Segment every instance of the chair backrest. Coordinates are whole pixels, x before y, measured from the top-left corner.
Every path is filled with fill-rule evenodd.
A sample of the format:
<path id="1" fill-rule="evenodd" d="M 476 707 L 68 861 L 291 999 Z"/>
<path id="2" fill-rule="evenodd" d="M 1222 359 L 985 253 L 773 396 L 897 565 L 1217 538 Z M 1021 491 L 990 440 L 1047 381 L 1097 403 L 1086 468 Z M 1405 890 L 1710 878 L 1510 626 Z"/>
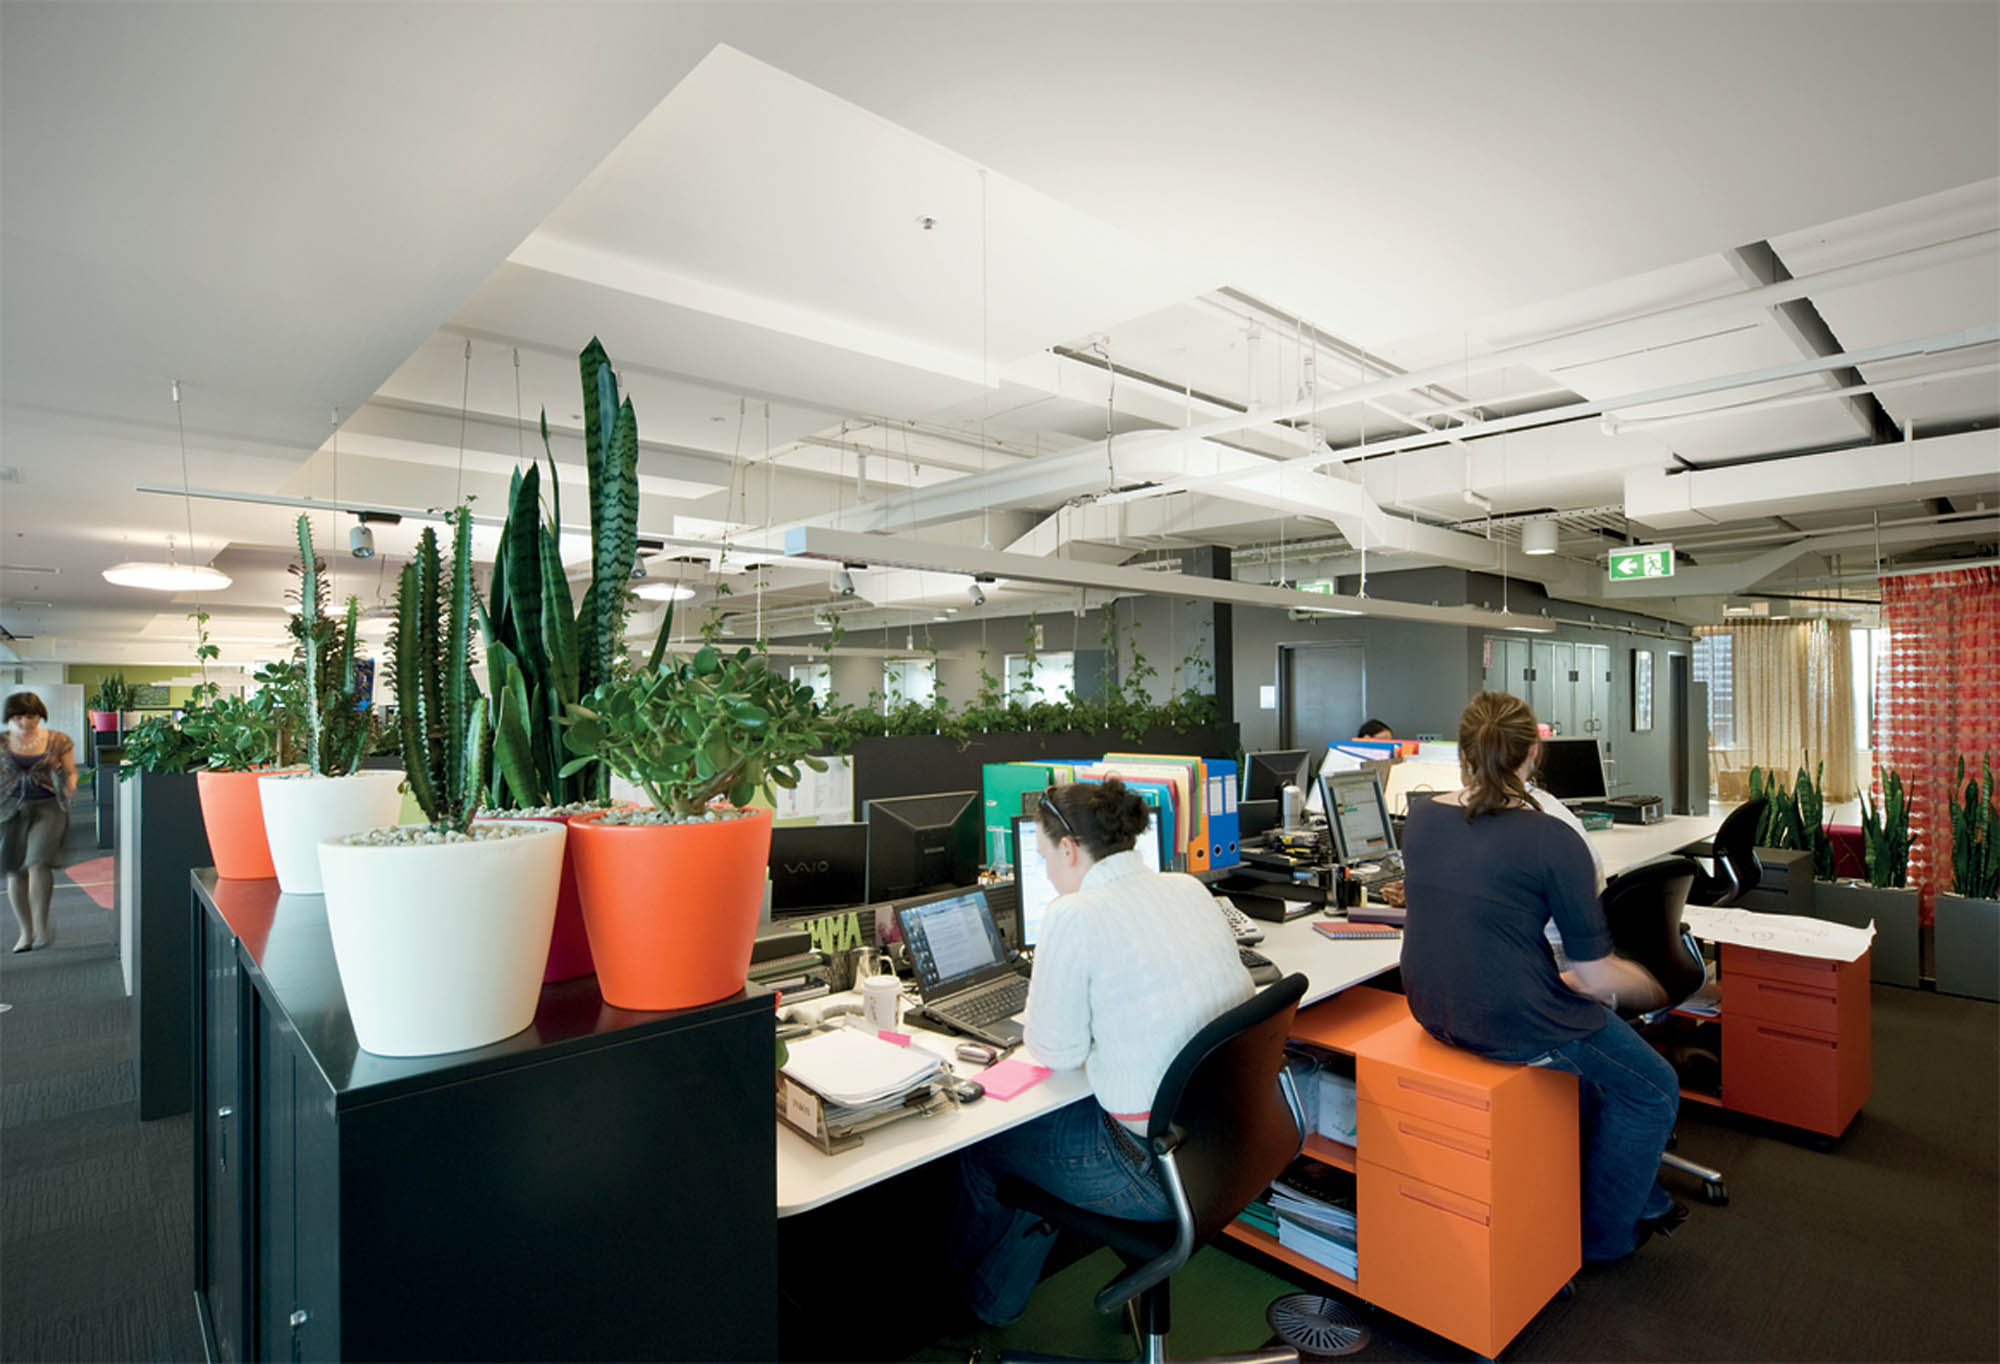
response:
<path id="1" fill-rule="evenodd" d="M 1682 912 L 1700 868 L 1694 860 L 1676 855 L 1640 864 L 1608 880 L 1603 895 L 1604 912 L 1616 950 L 1646 968 L 1657 979 L 1673 1005 L 1699 992 L 1706 980 L 1706 968 L 1697 948 L 1682 926 Z"/>
<path id="2" fill-rule="evenodd" d="M 1704 902 L 1716 905 L 1728 905 L 1756 888 L 1762 872 L 1754 850 L 1755 837 L 1768 805 L 1768 798 L 1758 797 L 1741 805 L 1726 818 L 1711 841 L 1716 861 L 1716 874 L 1704 887 L 1709 893 L 1703 897 Z"/>
<path id="3" fill-rule="evenodd" d="M 1285 1044 L 1308 979 L 1295 973 L 1263 989 L 1251 999 L 1213 1020 L 1182 1049 L 1166 1072 L 1152 1104 L 1148 1138 L 1157 1143 L 1172 1131 L 1180 1138 L 1172 1153 L 1194 1219 L 1194 1246 L 1205 1244 L 1266 1188 L 1298 1154 L 1304 1141 L 1298 1114 L 1281 1083 Z"/>

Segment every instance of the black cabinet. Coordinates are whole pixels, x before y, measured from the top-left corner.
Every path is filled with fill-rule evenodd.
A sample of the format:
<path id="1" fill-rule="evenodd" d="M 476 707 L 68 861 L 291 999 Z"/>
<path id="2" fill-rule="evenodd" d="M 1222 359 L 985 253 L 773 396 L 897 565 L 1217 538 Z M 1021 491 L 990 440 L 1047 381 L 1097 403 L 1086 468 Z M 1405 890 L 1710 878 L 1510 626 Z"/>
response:
<path id="1" fill-rule="evenodd" d="M 202 1132 L 196 1205 L 203 1265 L 196 1279 L 216 1359 L 766 1359 L 775 1357 L 775 1164 L 770 997 L 761 991 L 700 1009 L 641 1015 L 604 1006 L 591 978 L 546 987 L 532 1027 L 496 1045 L 430 1058 L 382 1058 L 357 1050 L 344 1008 L 320 897 L 279 897 L 275 882 L 221 882 L 197 872 L 195 913 L 206 921 Z M 216 958 L 234 958 L 238 1015 L 223 997 L 231 971 Z M 223 1321 L 239 1323 L 242 1354 L 231 1353 Z M 237 1144 L 225 1169 L 219 1148 L 225 1129 Z M 211 1184 L 232 1184 L 240 1216 Z M 239 1103 L 229 1104 L 227 1068 L 233 1065 Z M 235 1051 L 211 1035 L 232 1030 Z M 228 1129 L 212 1115 L 234 1107 Z"/>
<path id="2" fill-rule="evenodd" d="M 193 1001 L 189 986 L 194 950 L 186 905 L 188 873 L 211 862 L 194 773 L 120 772 L 115 783 L 107 768 L 97 778 L 104 787 L 136 782 L 129 827 L 122 833 L 120 855 L 129 862 L 135 903 L 130 908 L 135 1068 L 140 1119 L 149 1120 L 188 1112 L 192 1093 Z"/>
<path id="3" fill-rule="evenodd" d="M 193 1141 L 196 1200 L 195 1282 L 204 1340 L 210 1359 L 233 1362 L 245 1359 L 246 1317 L 244 1250 L 249 1241 L 243 1199 L 244 1171 L 239 1167 L 247 1147 L 242 1132 L 242 1038 L 248 1026 L 248 996 L 243 990 L 233 935 L 225 922 L 197 911 L 192 926 L 204 944 L 194 957 L 204 965 L 194 985 L 200 1002 L 196 1012 L 206 1023 L 195 1054 L 194 1088 L 200 1096 Z"/>

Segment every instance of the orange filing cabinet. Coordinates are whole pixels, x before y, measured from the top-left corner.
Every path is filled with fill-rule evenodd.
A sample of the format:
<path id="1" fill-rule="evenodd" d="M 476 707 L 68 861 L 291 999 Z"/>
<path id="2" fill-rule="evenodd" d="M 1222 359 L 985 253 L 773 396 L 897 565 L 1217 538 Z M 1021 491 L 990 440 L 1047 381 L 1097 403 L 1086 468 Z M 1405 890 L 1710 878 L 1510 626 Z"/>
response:
<path id="1" fill-rule="evenodd" d="M 1726 943 L 1721 945 L 1721 1102 L 1728 1109 L 1836 1137 L 1843 1132 L 1872 1093 L 1872 1049 L 1868 954 L 1848 963 L 1784 954 Z"/>
<path id="2" fill-rule="evenodd" d="M 1564 1285 L 1580 1266 L 1579 1152 L 1575 1078 L 1565 1073 L 1491 1062 L 1432 1040 L 1413 1019 L 1402 996 L 1360 987 L 1299 1013 L 1293 1035 L 1300 1041 L 1356 1058 L 1357 1146 L 1310 1138 L 1306 1154 L 1355 1173 L 1358 1279 L 1350 1281 L 1239 1221 L 1229 1229 L 1232 1237 L 1482 1355 L 1495 1356 Z"/>

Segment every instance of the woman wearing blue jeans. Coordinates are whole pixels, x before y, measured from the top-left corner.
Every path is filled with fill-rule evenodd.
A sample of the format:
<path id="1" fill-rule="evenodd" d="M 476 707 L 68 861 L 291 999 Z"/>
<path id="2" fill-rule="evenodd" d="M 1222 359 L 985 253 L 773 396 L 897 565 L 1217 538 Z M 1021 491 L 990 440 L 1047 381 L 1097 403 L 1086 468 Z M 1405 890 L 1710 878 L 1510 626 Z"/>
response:
<path id="1" fill-rule="evenodd" d="M 1577 1075 L 1583 1132 L 1582 1256 L 1595 1262 L 1622 1259 L 1655 1230 L 1669 1230 L 1687 1215 L 1655 1178 L 1678 1108 L 1678 1082 L 1671 1066 L 1613 1012 L 1618 1003 L 1644 1010 L 1667 1002 L 1659 985 L 1643 967 L 1614 956 L 1588 849 L 1568 826 L 1540 811 L 1526 785 L 1537 756 L 1537 724 L 1527 705 L 1512 695 L 1488 692 L 1474 698 L 1460 718 L 1459 742 L 1465 789 L 1412 809 L 1405 831 L 1407 919 L 1401 965 L 1412 1014 L 1437 1039 L 1495 1060 L 1564 1070 Z M 1571 970 L 1559 972 L 1543 929 L 1553 919 Z"/>

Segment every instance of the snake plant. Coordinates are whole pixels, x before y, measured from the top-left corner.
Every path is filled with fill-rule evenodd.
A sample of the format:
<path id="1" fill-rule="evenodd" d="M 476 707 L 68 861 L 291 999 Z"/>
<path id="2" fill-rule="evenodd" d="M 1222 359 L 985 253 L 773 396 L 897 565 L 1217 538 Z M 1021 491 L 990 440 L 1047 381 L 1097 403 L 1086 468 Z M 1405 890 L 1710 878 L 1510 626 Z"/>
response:
<path id="1" fill-rule="evenodd" d="M 1909 806 L 1900 776 L 1894 770 L 1884 769 L 1882 778 L 1883 802 L 1879 808 L 1871 803 L 1866 791 L 1861 794 L 1864 852 L 1869 881 L 1872 886 L 1901 888 L 1906 885 L 1908 860 L 1910 851 Z"/>
<path id="2" fill-rule="evenodd" d="M 412 794 L 433 830 L 466 833 L 483 796 L 487 704 L 473 681 L 471 653 L 474 601 L 469 510 L 462 507 L 453 513 L 452 569 L 449 580 L 444 580 L 436 532 L 426 526 L 413 559 L 402 568 L 397 601 L 397 624 L 390 645 L 407 777 Z"/>
<path id="3" fill-rule="evenodd" d="M 1952 838 L 1953 889 L 1958 895 L 1978 899 L 1993 899 L 2000 890 L 2000 818 L 1995 811 L 1995 782 L 1989 758 L 1982 761 L 1983 780 L 1967 777 L 1965 758 L 1959 755 L 1950 808 Z"/>
<path id="4" fill-rule="evenodd" d="M 629 575 L 636 555 L 638 502 L 636 417 L 629 397 L 620 402 L 609 358 L 595 337 L 579 356 L 584 399 L 586 460 L 593 543 L 592 578 L 578 609 L 573 607 L 559 550 L 560 490 L 544 410 L 540 426 L 548 465 L 549 516 L 543 520 L 540 468 L 533 464 L 515 472 L 483 621 L 493 714 L 494 804 L 509 808 L 562 804 L 605 797 L 609 780 L 603 767 L 567 771 L 560 723 L 571 705 L 622 672 Z"/>

